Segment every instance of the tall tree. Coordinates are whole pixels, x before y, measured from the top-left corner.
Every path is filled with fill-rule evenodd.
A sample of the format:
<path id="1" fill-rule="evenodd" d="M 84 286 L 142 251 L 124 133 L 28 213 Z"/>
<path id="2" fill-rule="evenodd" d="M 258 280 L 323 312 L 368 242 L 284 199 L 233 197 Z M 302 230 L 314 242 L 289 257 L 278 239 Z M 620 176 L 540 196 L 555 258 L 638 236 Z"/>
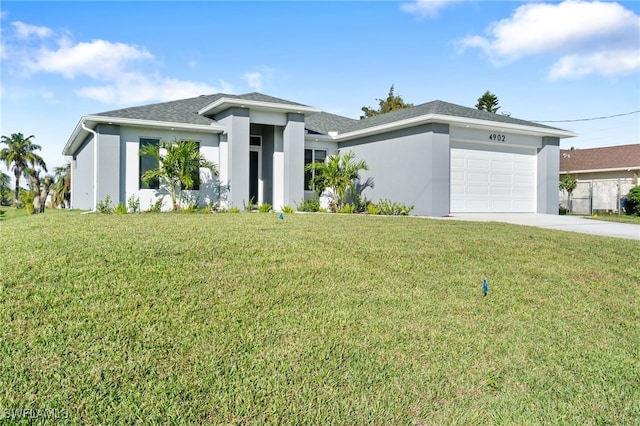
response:
<path id="1" fill-rule="evenodd" d="M 71 165 L 68 161 L 63 167 L 56 167 L 54 171 L 55 175 L 55 181 L 53 188 L 54 193 L 52 202 L 54 206 L 62 206 L 66 208 L 70 206 L 71 186 Z"/>
<path id="2" fill-rule="evenodd" d="M 0 205 L 4 205 L 4 204 L 9 196 L 11 191 L 10 190 L 10 176 L 2 172 L 0 172 Z"/>
<path id="3" fill-rule="evenodd" d="M 356 162 L 354 153 L 350 151 L 342 155 L 338 151 L 327 158 L 326 162 L 314 162 L 307 165 L 304 171 L 310 171 L 315 170 L 316 172 L 311 180 L 309 185 L 310 189 L 314 188 L 319 196 L 326 189 L 330 189 L 333 199 L 333 203 L 337 209 L 342 208 L 347 189 L 359 180 L 359 172 L 362 170 L 370 170 L 365 161 Z"/>
<path id="4" fill-rule="evenodd" d="M 163 141 L 158 145 L 147 145 L 140 151 L 139 155 L 150 155 L 158 159 L 159 164 L 157 168 L 148 171 L 143 174 L 142 179 L 146 184 L 157 178 L 167 189 L 172 201 L 173 209 L 177 210 L 182 204 L 182 191 L 192 189 L 197 182 L 200 168 L 208 169 L 215 175 L 219 174 L 214 163 L 205 159 L 199 151 L 197 143 L 192 140 L 184 140 L 180 141 L 176 139 L 172 142 Z"/>
<path id="5" fill-rule="evenodd" d="M 393 111 L 413 107 L 414 105 L 410 103 L 405 103 L 400 95 L 394 95 L 394 85 L 391 85 L 388 95 L 386 99 L 376 99 L 379 103 L 379 109 L 376 110 L 366 106 L 364 106 L 360 109 L 364 112 L 364 115 L 360 116 L 360 119 L 371 117 Z"/>
<path id="6" fill-rule="evenodd" d="M 488 91 L 486 91 L 482 96 L 478 98 L 476 106 L 477 109 L 489 112 L 496 113 L 500 107 L 498 105 L 499 101 L 497 96 Z"/>
<path id="7" fill-rule="evenodd" d="M 563 178 L 559 183 L 559 189 L 567 192 L 567 210 L 572 214 L 571 203 L 571 198 L 572 192 L 576 189 L 577 185 L 577 180 L 570 174 L 566 174 Z"/>
<path id="8" fill-rule="evenodd" d="M 17 208 L 19 205 L 19 188 L 20 180 L 29 164 L 42 167 L 46 172 L 46 165 L 42 157 L 33 151 L 41 150 L 41 147 L 30 140 L 35 137 L 31 135 L 26 138 L 22 133 L 14 133 L 9 137 L 2 135 L 0 142 L 8 146 L 0 150 L 0 160 L 5 162 L 6 166 L 14 172 L 15 180 L 15 203 Z"/>

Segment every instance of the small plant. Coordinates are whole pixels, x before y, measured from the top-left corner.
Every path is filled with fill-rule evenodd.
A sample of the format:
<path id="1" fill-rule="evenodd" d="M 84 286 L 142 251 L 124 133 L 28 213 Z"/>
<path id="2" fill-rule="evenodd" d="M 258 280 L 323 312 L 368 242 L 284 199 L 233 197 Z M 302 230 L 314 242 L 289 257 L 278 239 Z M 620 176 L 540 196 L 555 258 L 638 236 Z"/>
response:
<path id="1" fill-rule="evenodd" d="M 301 204 L 297 205 L 297 207 L 298 211 L 307 212 L 316 212 L 320 211 L 320 203 L 318 198 L 312 198 L 308 200 L 302 200 Z"/>
<path id="2" fill-rule="evenodd" d="M 149 209 L 148 212 L 154 213 L 158 213 L 161 212 L 162 204 L 163 206 L 164 196 L 162 196 L 153 203 Z"/>
<path id="3" fill-rule="evenodd" d="M 243 207 L 245 211 L 250 212 L 256 209 L 257 207 L 255 203 L 254 202 L 254 197 L 251 197 L 248 203 L 245 203 L 243 199 Z"/>
<path id="4" fill-rule="evenodd" d="M 240 209 L 239 208 L 234 206 L 235 207 L 232 207 L 228 209 L 228 213 L 240 213 Z"/>
<path id="5" fill-rule="evenodd" d="M 197 212 L 198 208 L 197 203 L 198 202 L 192 201 L 183 209 L 182 210 L 183 213 L 193 213 Z"/>
<path id="6" fill-rule="evenodd" d="M 350 214 L 354 213 L 354 205 L 347 203 L 346 202 L 338 211 L 338 213 L 345 213 Z"/>
<path id="7" fill-rule="evenodd" d="M 98 213 L 105 214 L 109 214 L 113 213 L 113 208 L 111 203 L 111 199 L 110 195 L 107 195 L 104 200 L 105 201 L 99 201 L 96 205 L 96 210 Z"/>
<path id="8" fill-rule="evenodd" d="M 35 213 L 34 200 L 34 195 L 32 191 L 20 190 L 19 201 L 18 205 L 25 208 L 28 214 L 31 215 Z"/>
<path id="9" fill-rule="evenodd" d="M 294 213 L 294 208 L 289 205 L 285 205 L 284 207 L 283 205 L 281 211 L 284 213 Z"/>
<path id="10" fill-rule="evenodd" d="M 367 206 L 367 210 L 368 214 L 372 215 L 376 215 L 380 214 L 377 206 L 373 203 L 369 203 Z"/>
<path id="11" fill-rule="evenodd" d="M 268 213 L 272 211 L 273 209 L 271 205 L 267 203 L 264 203 L 259 206 L 258 211 L 261 213 Z"/>
<path id="12" fill-rule="evenodd" d="M 123 215 L 128 213 L 128 210 L 126 206 L 121 202 L 118 203 L 118 204 L 113 210 L 114 213 L 119 215 Z"/>
<path id="13" fill-rule="evenodd" d="M 131 212 L 136 213 L 140 211 L 140 202 L 139 197 L 135 197 L 134 195 L 131 195 L 127 201 L 128 208 Z"/>
<path id="14" fill-rule="evenodd" d="M 631 215 L 640 216 L 640 186 L 635 186 L 629 191 L 629 195 L 625 203 L 624 207 L 626 215 Z"/>
<path id="15" fill-rule="evenodd" d="M 378 202 L 377 207 L 379 214 L 384 215 L 409 215 L 414 208 L 414 206 L 407 206 L 401 203 L 392 201 L 387 199 L 383 199 Z"/>
<path id="16" fill-rule="evenodd" d="M 210 213 L 218 212 L 221 211 L 220 203 L 219 199 L 218 201 L 215 201 L 211 198 L 210 198 L 207 203 L 207 211 Z"/>

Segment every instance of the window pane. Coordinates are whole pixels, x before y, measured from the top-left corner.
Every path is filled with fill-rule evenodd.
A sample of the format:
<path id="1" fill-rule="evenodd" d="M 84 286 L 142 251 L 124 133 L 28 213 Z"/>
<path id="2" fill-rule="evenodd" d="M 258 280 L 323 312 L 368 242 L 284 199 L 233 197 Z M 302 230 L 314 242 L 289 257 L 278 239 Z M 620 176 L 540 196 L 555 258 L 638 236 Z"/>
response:
<path id="1" fill-rule="evenodd" d="M 308 164 L 312 163 L 313 159 L 313 151 L 309 149 L 305 149 L 304 156 L 305 156 L 304 161 L 305 170 Z M 304 190 L 310 190 L 309 185 L 311 181 L 313 175 L 311 171 L 305 171 L 304 182 Z"/>
<path id="2" fill-rule="evenodd" d="M 250 136 L 250 145 L 253 146 L 261 146 L 261 137 L 259 136 Z"/>
<path id="3" fill-rule="evenodd" d="M 159 180 L 156 178 L 150 181 L 148 185 L 142 180 L 143 174 L 149 170 L 157 169 L 159 165 L 158 159 L 151 155 L 140 155 L 139 158 L 139 189 L 159 189 Z M 159 140 L 155 139 L 145 139 L 141 138 L 139 144 L 139 149 L 142 150 L 145 146 L 152 145 L 159 146 Z"/>

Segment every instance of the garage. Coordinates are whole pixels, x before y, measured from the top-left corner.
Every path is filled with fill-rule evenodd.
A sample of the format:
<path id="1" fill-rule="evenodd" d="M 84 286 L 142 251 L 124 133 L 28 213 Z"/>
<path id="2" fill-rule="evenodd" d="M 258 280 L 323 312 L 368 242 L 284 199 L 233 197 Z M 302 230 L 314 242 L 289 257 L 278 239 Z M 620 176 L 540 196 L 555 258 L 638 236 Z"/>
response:
<path id="1" fill-rule="evenodd" d="M 452 213 L 475 212 L 536 212 L 536 148 L 452 142 L 450 152 L 450 171 L 451 175 L 450 188 L 450 209 Z"/>

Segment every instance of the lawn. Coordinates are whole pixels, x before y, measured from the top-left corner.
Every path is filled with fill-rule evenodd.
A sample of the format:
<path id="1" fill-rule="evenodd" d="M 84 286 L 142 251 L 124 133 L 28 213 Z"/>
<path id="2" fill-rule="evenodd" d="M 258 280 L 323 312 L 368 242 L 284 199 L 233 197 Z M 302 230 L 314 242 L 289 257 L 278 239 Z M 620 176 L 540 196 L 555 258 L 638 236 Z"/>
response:
<path id="1" fill-rule="evenodd" d="M 638 242 L 503 224 L 445 221 L 416 218 L 326 214 L 288 215 L 281 222 L 276 214 L 192 214 L 84 215 L 73 212 L 20 217 L 0 222 L 3 245 L 0 287 L 0 417 L 28 424 L 37 413 L 52 413 L 73 424 L 166 423 L 203 424 L 533 424 L 640 424 L 640 260 Z M 489 282 L 489 296 L 482 296 L 482 279 Z"/>
<path id="2" fill-rule="evenodd" d="M 605 221 L 624 223 L 636 224 L 640 225 L 640 217 L 638 216 L 627 215 L 607 214 L 602 214 L 597 216 L 586 216 L 586 218 Z"/>

